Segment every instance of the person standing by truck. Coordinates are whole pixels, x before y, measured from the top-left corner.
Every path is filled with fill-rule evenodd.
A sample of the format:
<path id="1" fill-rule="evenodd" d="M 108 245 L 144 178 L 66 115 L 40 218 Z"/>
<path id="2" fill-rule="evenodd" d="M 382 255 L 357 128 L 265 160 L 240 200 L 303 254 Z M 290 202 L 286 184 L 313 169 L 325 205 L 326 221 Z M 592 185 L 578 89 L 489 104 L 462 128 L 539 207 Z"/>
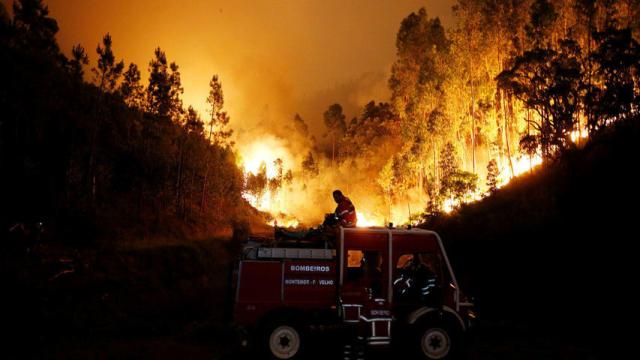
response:
<path id="1" fill-rule="evenodd" d="M 338 204 L 335 211 L 335 215 L 338 221 L 338 224 L 343 227 L 355 227 L 357 223 L 357 217 L 355 207 L 349 198 L 344 195 L 340 190 L 334 190 L 333 195 L 334 201 Z"/>

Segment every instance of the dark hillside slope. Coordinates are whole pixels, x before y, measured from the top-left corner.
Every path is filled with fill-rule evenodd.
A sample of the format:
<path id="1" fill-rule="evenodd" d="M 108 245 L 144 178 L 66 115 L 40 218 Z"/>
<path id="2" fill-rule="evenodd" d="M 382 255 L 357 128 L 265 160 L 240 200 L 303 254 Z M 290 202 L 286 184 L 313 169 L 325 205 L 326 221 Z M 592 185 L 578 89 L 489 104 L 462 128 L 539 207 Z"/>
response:
<path id="1" fill-rule="evenodd" d="M 491 196 L 477 203 L 465 206 L 453 215 L 435 218 L 425 226 L 440 232 L 448 248 L 464 290 L 475 297 L 481 318 L 492 324 L 507 324 L 508 329 L 521 329 L 567 340 L 573 339 L 594 346 L 610 346 L 598 341 L 618 332 L 616 326 L 630 318 L 627 302 L 631 296 L 630 288 L 635 286 L 632 278 L 634 262 L 630 251 L 638 240 L 640 194 L 637 171 L 639 155 L 640 124 L 635 121 L 618 124 L 592 140 L 583 149 L 571 151 L 551 165 L 517 179 Z"/>

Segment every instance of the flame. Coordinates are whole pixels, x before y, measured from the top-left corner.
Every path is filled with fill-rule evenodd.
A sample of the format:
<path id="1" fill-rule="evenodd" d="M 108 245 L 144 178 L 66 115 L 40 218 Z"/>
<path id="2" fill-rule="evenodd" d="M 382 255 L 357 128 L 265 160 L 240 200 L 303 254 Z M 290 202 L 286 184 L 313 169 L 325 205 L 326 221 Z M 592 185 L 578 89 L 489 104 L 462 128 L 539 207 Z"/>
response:
<path id="1" fill-rule="evenodd" d="M 270 212 L 272 209 L 272 198 L 270 190 L 266 190 L 262 196 L 258 197 L 254 195 L 247 192 L 243 192 L 242 197 L 246 200 L 255 208 L 261 211 Z"/>
<path id="2" fill-rule="evenodd" d="M 536 154 L 536 155 L 530 157 L 525 155 L 512 159 L 513 171 L 511 171 L 511 167 L 508 162 L 509 161 L 504 161 L 501 168 L 499 179 L 497 187 L 499 188 L 504 186 L 510 182 L 513 178 L 521 175 L 525 173 L 530 171 L 536 167 L 542 164 L 543 160 L 540 155 Z"/>
<path id="3" fill-rule="evenodd" d="M 266 164 L 266 171 L 267 177 L 271 179 L 277 176 L 277 169 L 274 163 L 275 160 L 280 159 L 287 163 L 292 163 L 290 154 L 280 140 L 272 136 L 269 136 L 257 141 L 252 142 L 240 149 L 241 157 L 240 164 L 246 173 L 251 173 L 255 175 L 258 173 L 262 164 Z"/>
<path id="4" fill-rule="evenodd" d="M 299 216 L 306 221 L 313 221 L 305 217 L 304 201 L 300 201 L 306 195 L 301 183 L 294 177 L 292 185 L 275 190 L 266 188 L 260 196 L 246 192 L 242 195 L 252 206 L 259 210 L 271 214 L 268 224 L 287 227 L 297 227 L 301 226 L 300 220 L 294 216 Z M 266 175 L 269 180 L 273 179 L 280 175 L 279 170 L 286 172 L 294 164 L 298 164 L 300 160 L 291 154 L 286 144 L 282 140 L 271 135 L 267 135 L 239 147 L 240 155 L 238 161 L 246 176 L 250 174 L 258 174 L 263 165 L 266 169 Z M 426 199 L 422 198 L 400 199 L 389 208 L 385 209 L 379 209 L 374 194 L 360 194 L 361 198 L 355 195 L 355 201 L 358 218 L 358 227 L 385 226 L 389 222 L 399 225 L 411 223 L 416 224 L 420 217 L 411 217 L 412 211 L 419 216 L 426 206 Z M 543 163 L 543 159 L 538 153 L 531 156 L 524 154 L 518 154 L 508 158 L 503 156 L 498 158 L 498 164 L 499 172 L 497 184 L 498 188 L 504 187 L 514 178 L 531 171 Z M 445 198 L 440 205 L 443 212 L 450 213 L 463 204 L 472 203 L 490 195 L 489 189 L 485 188 L 481 179 L 478 190 L 467 194 L 461 199 Z M 588 130 L 581 124 L 569 133 L 569 138 L 579 146 L 583 139 L 588 138 Z M 327 169 L 325 180 L 332 181 L 331 173 Z M 274 162 L 278 159 L 282 160 L 282 168 L 278 167 Z"/>
<path id="5" fill-rule="evenodd" d="M 458 204 L 457 203 L 454 199 L 448 198 L 450 199 L 445 199 L 444 203 L 442 208 L 445 213 L 451 213 Z"/>
<path id="6" fill-rule="evenodd" d="M 265 166 L 267 179 L 271 180 L 283 175 L 278 171 L 286 171 L 285 167 L 293 162 L 292 157 L 282 141 L 272 136 L 266 135 L 266 136 L 250 143 L 240 147 L 240 156 L 238 163 L 242 167 L 245 178 L 250 174 L 257 175 L 260 171 L 261 166 Z M 244 190 L 242 196 L 246 200 L 255 208 L 270 215 L 271 220 L 267 221 L 267 225 L 283 227 L 295 228 L 301 225 L 298 219 L 287 212 L 286 205 L 285 191 L 282 189 L 275 190 L 271 189 L 267 186 L 259 196 Z M 279 159 L 283 161 L 281 170 L 274 162 Z"/>
<path id="7" fill-rule="evenodd" d="M 378 226 L 382 226 L 384 225 L 384 221 L 383 219 L 379 219 L 375 220 L 368 214 L 364 212 L 358 212 L 357 215 L 357 227 L 365 227 Z"/>
<path id="8" fill-rule="evenodd" d="M 588 133 L 584 132 L 581 130 L 575 130 L 570 133 L 570 138 L 572 142 L 576 143 L 581 139 L 587 138 L 588 137 Z"/>
<path id="9" fill-rule="evenodd" d="M 267 224 L 272 226 L 276 226 L 290 228 L 295 228 L 299 226 L 300 224 L 298 220 L 294 219 L 286 219 L 278 220 L 280 219 L 275 219 L 273 220 L 268 222 Z"/>

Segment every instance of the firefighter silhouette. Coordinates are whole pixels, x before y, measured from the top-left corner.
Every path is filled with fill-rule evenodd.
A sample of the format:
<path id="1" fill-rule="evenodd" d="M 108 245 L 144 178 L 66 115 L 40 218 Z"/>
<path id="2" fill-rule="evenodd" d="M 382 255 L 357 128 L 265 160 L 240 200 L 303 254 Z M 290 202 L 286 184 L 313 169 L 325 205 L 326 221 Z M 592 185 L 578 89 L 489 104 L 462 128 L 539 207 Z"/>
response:
<path id="1" fill-rule="evenodd" d="M 427 260 L 426 256 L 419 254 L 413 254 L 411 259 L 400 269 L 398 278 L 394 279 L 394 296 L 399 299 L 415 301 L 415 299 L 426 305 L 431 306 L 438 307 L 442 305 L 441 294 L 441 288 L 439 284 L 437 275 L 432 270 Z"/>

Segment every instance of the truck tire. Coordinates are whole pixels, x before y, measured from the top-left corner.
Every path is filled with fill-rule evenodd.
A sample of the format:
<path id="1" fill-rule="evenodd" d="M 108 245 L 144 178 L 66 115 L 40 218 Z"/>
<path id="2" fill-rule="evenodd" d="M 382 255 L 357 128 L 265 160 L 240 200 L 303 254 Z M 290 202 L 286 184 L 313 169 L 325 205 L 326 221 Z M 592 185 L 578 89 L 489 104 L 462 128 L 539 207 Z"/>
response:
<path id="1" fill-rule="evenodd" d="M 460 339 L 458 332 L 444 322 L 440 321 L 424 321 L 417 325 L 413 343 L 417 358 L 422 359 L 434 360 L 453 359 L 457 358 Z"/>
<path id="2" fill-rule="evenodd" d="M 280 321 L 273 321 L 266 325 L 263 331 L 263 348 L 270 359 L 287 360 L 291 360 L 300 359 L 305 345 L 305 339 L 302 326 L 298 323 L 292 320 L 284 320 Z"/>

